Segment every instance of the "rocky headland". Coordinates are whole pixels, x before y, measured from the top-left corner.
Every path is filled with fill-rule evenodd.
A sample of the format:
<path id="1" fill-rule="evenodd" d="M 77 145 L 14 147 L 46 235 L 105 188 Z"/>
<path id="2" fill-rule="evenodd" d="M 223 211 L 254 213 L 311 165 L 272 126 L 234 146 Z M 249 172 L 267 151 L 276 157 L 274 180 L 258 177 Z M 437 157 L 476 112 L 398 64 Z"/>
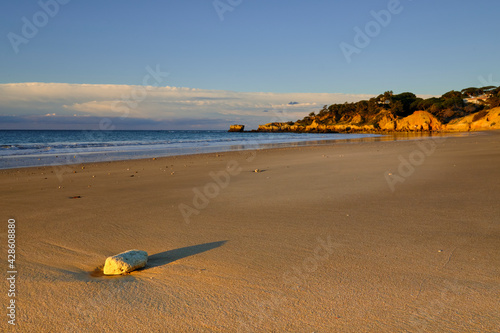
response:
<path id="1" fill-rule="evenodd" d="M 496 129 L 500 129 L 500 107 L 485 111 L 481 111 L 462 117 L 454 119 L 446 123 L 444 123 L 427 111 L 416 111 L 412 114 L 406 117 L 399 118 L 390 113 L 381 113 L 371 118 L 363 119 L 359 114 L 353 117 L 342 121 L 335 122 L 327 117 L 315 116 L 310 124 L 306 125 L 300 122 L 288 123 L 277 122 L 260 125 L 257 131 L 262 132 L 294 132 L 317 133 L 344 133 L 348 132 L 355 133 L 405 132 L 445 132 L 478 131 Z"/>
<path id="2" fill-rule="evenodd" d="M 407 92 L 395 95 L 390 91 L 373 98 L 355 103 L 334 104 L 329 106 L 325 105 L 317 114 L 312 112 L 301 120 L 285 122 L 274 122 L 259 126 L 256 131 L 261 132 L 336 133 L 376 133 L 399 132 L 444 132 L 477 131 L 500 129 L 500 87 L 489 86 L 480 88 L 467 88 L 460 91 L 450 91 L 438 98 L 434 97 L 426 99 L 419 98 L 415 94 Z M 236 130 L 232 125 L 230 131 Z"/>

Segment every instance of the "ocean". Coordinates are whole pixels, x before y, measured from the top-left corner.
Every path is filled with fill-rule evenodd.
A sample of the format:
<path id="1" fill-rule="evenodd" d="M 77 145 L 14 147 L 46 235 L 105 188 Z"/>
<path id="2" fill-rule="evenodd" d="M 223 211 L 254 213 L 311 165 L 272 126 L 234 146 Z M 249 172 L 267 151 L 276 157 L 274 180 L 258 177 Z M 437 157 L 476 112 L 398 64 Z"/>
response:
<path id="1" fill-rule="evenodd" d="M 262 133 L 256 132 L 230 133 L 226 131 L 206 130 L 187 131 L 179 130 L 153 131 L 129 131 L 41 130 L 0 130 L 0 169 L 36 166 L 58 165 L 169 156 L 191 154 L 280 147 L 303 145 L 319 144 L 335 140 L 368 138 L 379 136 L 372 134 L 324 134 L 302 133 Z"/>

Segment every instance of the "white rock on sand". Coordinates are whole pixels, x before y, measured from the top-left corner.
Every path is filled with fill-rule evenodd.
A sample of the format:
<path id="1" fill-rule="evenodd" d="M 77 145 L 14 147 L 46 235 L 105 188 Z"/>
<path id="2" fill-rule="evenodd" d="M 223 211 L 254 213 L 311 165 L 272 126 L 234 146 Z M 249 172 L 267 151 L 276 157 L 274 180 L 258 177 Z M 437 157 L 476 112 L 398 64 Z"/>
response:
<path id="1" fill-rule="evenodd" d="M 117 275 L 131 272 L 132 271 L 143 267 L 146 265 L 148 258 L 147 252 L 138 250 L 129 250 L 106 259 L 103 271 L 104 275 Z"/>

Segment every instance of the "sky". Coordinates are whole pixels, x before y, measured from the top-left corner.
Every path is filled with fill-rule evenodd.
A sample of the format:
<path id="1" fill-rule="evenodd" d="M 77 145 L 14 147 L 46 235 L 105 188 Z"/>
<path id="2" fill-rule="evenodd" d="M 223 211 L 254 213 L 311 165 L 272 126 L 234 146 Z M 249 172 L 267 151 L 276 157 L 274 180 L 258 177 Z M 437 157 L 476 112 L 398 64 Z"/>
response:
<path id="1" fill-rule="evenodd" d="M 1 1 L 0 45 L 0 129 L 16 128 L 65 129 L 102 129 L 102 123 L 112 122 L 117 129 L 227 129 L 230 124 L 242 123 L 250 129 L 267 122 L 296 120 L 329 104 L 360 101 L 390 90 L 399 93 L 408 91 L 425 97 L 473 86 L 500 85 L 500 19 L 500 3 L 496 0 L 471 1 L 451 0 L 370 0 L 349 1 L 315 0 L 271 0 L 109 1 L 46 0 L 34 1 Z"/>

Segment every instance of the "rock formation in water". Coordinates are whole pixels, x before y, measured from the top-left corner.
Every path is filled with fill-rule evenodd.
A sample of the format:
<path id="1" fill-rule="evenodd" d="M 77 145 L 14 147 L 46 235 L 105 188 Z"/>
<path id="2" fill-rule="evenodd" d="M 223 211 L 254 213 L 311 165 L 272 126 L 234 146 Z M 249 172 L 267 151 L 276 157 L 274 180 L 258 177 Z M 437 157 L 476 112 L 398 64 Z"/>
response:
<path id="1" fill-rule="evenodd" d="M 242 125 L 231 125 L 229 131 L 227 132 L 242 132 L 244 131 L 244 127 L 246 126 Z"/>

